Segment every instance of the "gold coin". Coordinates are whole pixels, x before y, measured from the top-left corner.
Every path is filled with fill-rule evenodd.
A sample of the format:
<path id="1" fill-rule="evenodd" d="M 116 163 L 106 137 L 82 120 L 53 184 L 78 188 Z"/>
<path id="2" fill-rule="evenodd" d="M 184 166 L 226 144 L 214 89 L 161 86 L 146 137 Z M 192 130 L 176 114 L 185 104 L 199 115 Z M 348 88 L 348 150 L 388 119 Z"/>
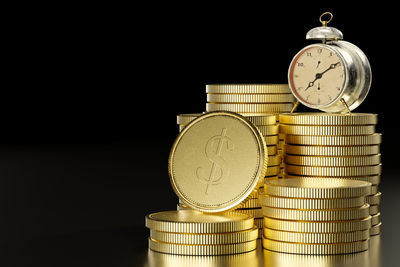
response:
<path id="1" fill-rule="evenodd" d="M 269 155 L 268 160 L 268 168 L 270 168 L 272 166 L 279 166 L 281 164 L 282 160 L 281 156 L 279 155 Z M 266 176 L 268 176 L 267 174 Z"/>
<path id="2" fill-rule="evenodd" d="M 264 139 L 266 143 L 266 145 L 277 145 L 279 142 L 278 135 L 272 135 L 268 136 L 264 136 Z"/>
<path id="3" fill-rule="evenodd" d="M 356 180 L 368 182 L 372 184 L 372 185 L 376 185 L 380 183 L 380 175 L 374 175 L 376 176 L 372 176 L 354 177 L 316 177 L 319 179 L 329 178 L 343 179 L 352 180 Z M 314 177 L 310 177 L 302 176 L 287 174 L 285 178 L 316 178 Z M 372 189 L 371 190 L 372 192 Z"/>
<path id="4" fill-rule="evenodd" d="M 207 101 L 210 103 L 262 103 L 266 104 L 271 103 L 287 103 L 296 101 L 293 94 L 287 94 L 207 94 Z"/>
<path id="5" fill-rule="evenodd" d="M 371 217 L 371 222 L 372 226 L 379 224 L 381 221 L 380 216 L 381 218 L 381 213 L 379 212 L 371 216 L 372 218 Z"/>
<path id="6" fill-rule="evenodd" d="M 275 145 L 270 145 L 268 146 L 267 147 L 267 151 L 268 155 L 271 155 L 272 156 L 277 154 L 277 146 Z"/>
<path id="7" fill-rule="evenodd" d="M 264 184 L 267 180 L 274 180 L 279 179 L 279 176 L 277 175 L 273 176 L 266 176 L 264 180 Z"/>
<path id="8" fill-rule="evenodd" d="M 326 176 L 333 177 L 338 176 L 342 177 L 351 176 L 365 176 L 376 175 L 381 174 L 381 164 L 372 166 L 366 166 L 336 167 L 314 166 L 305 166 L 291 165 L 285 162 L 285 172 L 290 174 L 311 176 L 326 177 Z"/>
<path id="9" fill-rule="evenodd" d="M 279 133 L 279 127 L 276 123 L 276 125 L 257 126 L 257 127 L 263 135 L 263 136 L 276 135 Z"/>
<path id="10" fill-rule="evenodd" d="M 288 179 L 269 180 L 265 182 L 265 188 L 264 190 L 265 194 L 282 197 L 303 198 L 343 198 L 365 196 L 370 194 L 371 190 L 371 184 L 363 181 L 331 178 L 332 179 L 318 178 L 294 178 Z"/>
<path id="11" fill-rule="evenodd" d="M 371 205 L 380 205 L 382 193 L 380 192 L 379 192 L 376 194 L 367 196 L 366 198 L 366 202 Z"/>
<path id="12" fill-rule="evenodd" d="M 361 231 L 346 232 L 332 233 L 311 233 L 297 232 L 281 231 L 268 228 L 263 228 L 263 234 L 265 238 L 269 239 L 283 242 L 300 243 L 310 243 L 314 244 L 331 243 L 344 243 L 360 241 L 368 239 L 370 235 L 370 231 L 369 229 Z"/>
<path id="13" fill-rule="evenodd" d="M 257 207 L 257 208 L 238 209 L 234 210 L 234 212 L 237 212 L 246 214 L 250 215 L 255 218 L 259 218 L 263 217 L 261 207 Z"/>
<path id="14" fill-rule="evenodd" d="M 370 234 L 371 236 L 378 235 L 381 233 L 382 224 L 381 222 L 376 225 L 372 226 L 370 230 Z"/>
<path id="15" fill-rule="evenodd" d="M 369 212 L 370 215 L 374 215 L 378 213 L 379 213 L 380 206 L 378 205 L 370 205 Z"/>
<path id="16" fill-rule="evenodd" d="M 374 195 L 378 193 L 378 186 L 376 185 L 372 185 L 371 188 L 371 193 L 368 195 Z"/>
<path id="17" fill-rule="evenodd" d="M 263 137 L 253 124 L 240 115 L 228 112 L 214 112 L 204 114 L 188 124 L 178 136 L 172 147 L 169 159 L 169 173 L 172 186 L 178 197 L 187 205 L 192 208 L 205 212 L 221 212 L 236 208 L 241 208 L 241 204 L 261 186 L 267 169 L 267 162 L 268 158 L 267 149 Z"/>
<path id="18" fill-rule="evenodd" d="M 263 206 L 262 209 L 263 215 L 266 217 L 289 220 L 314 221 L 327 221 L 350 220 L 355 220 L 365 218 L 369 216 L 370 212 L 369 208 L 369 204 L 364 204 L 363 206 L 358 208 L 336 209 L 312 210 L 314 209 L 291 209 L 281 208 L 267 207 Z"/>
<path id="19" fill-rule="evenodd" d="M 189 123 L 193 120 L 202 115 L 204 114 L 202 113 L 193 113 L 191 114 L 181 114 L 177 115 L 177 124 L 180 125 L 185 125 Z"/>
<path id="20" fill-rule="evenodd" d="M 258 227 L 260 229 L 264 228 L 263 227 L 263 217 L 259 218 L 255 218 L 254 221 L 254 225 Z"/>
<path id="21" fill-rule="evenodd" d="M 359 220 L 336 221 L 326 222 L 307 221 L 287 220 L 283 220 L 266 217 L 264 217 L 264 227 L 277 230 L 286 231 L 298 232 L 319 233 L 326 233 L 349 232 L 366 230 L 371 227 L 371 216 L 367 216 L 369 217 Z"/>
<path id="22" fill-rule="evenodd" d="M 280 166 L 269 166 L 266 173 L 266 177 L 275 176 L 279 174 L 281 170 Z"/>
<path id="23" fill-rule="evenodd" d="M 311 125 L 313 126 L 307 125 L 306 126 L 300 125 L 289 125 L 280 123 L 280 127 L 279 132 L 284 134 L 297 135 L 312 135 L 320 136 L 318 135 L 331 136 L 346 136 L 350 135 L 354 136 L 375 134 L 375 125 L 367 125 L 345 126 L 317 126 Z"/>
<path id="24" fill-rule="evenodd" d="M 228 111 L 240 113 L 259 113 L 263 112 L 270 113 L 274 113 L 287 112 L 291 110 L 294 104 L 292 103 L 281 103 L 259 104 L 223 104 L 207 103 L 206 106 L 206 110 L 209 111 Z"/>
<path id="25" fill-rule="evenodd" d="M 254 240 L 258 238 L 258 227 L 254 226 L 251 230 L 247 230 L 238 232 L 218 233 L 212 234 L 197 234 L 179 233 L 159 232 L 161 231 L 150 230 L 150 235 L 151 239 L 161 242 L 167 243 L 182 244 L 205 245 L 228 244 L 241 243 L 250 241 Z"/>
<path id="26" fill-rule="evenodd" d="M 363 113 L 352 113 L 348 114 L 332 113 L 327 113 L 322 112 L 318 113 L 298 113 L 280 114 L 279 117 L 280 122 L 284 124 L 305 125 L 330 125 L 334 126 L 351 125 L 376 125 L 378 118 L 377 114 Z"/>
<path id="27" fill-rule="evenodd" d="M 297 135 L 285 135 L 285 141 L 287 144 L 310 145 L 314 145 L 319 146 L 317 145 L 330 146 L 355 146 L 374 145 L 381 144 L 382 140 L 382 134 L 375 133 L 370 135 L 344 136 L 319 136 Z"/>
<path id="28" fill-rule="evenodd" d="M 284 157 L 284 162 L 287 164 L 306 166 L 344 167 L 361 166 L 368 166 L 377 165 L 381 163 L 381 154 L 375 154 L 377 155 L 363 156 L 344 157 L 334 156 L 308 156 L 286 155 Z"/>
<path id="29" fill-rule="evenodd" d="M 171 254 L 186 255 L 204 255 L 208 256 L 215 255 L 224 255 L 242 253 L 250 251 L 256 249 L 257 244 L 257 240 L 241 243 L 234 244 L 214 245 L 207 245 L 177 244 L 160 242 L 149 238 L 149 248 L 154 251 Z"/>
<path id="30" fill-rule="evenodd" d="M 206 93 L 213 93 L 230 94 L 228 93 L 237 94 L 290 94 L 291 92 L 290 88 L 289 88 L 288 84 L 214 84 L 210 85 L 206 85 Z"/>
<path id="31" fill-rule="evenodd" d="M 316 156 L 365 156 L 370 155 L 379 154 L 380 150 L 380 145 L 362 146 L 313 146 L 291 145 L 285 144 L 284 149 L 287 154 L 299 155 Z"/>
<path id="32" fill-rule="evenodd" d="M 272 114 L 243 114 L 244 117 L 253 123 L 258 126 L 267 125 L 272 125 L 276 124 L 277 116 L 278 115 Z"/>
<path id="33" fill-rule="evenodd" d="M 220 214 L 207 214 L 192 210 L 182 210 L 178 211 L 167 211 L 155 213 L 146 216 L 146 219 L 145 223 L 147 228 L 157 231 L 165 232 L 186 233 L 212 233 L 235 232 L 247 230 L 251 229 L 254 224 L 254 219 L 249 215 L 241 213 L 231 212 Z"/>
<path id="34" fill-rule="evenodd" d="M 368 249 L 368 239 L 366 240 L 354 242 L 345 243 L 329 244 L 318 244 L 300 243 L 296 243 L 282 242 L 269 239 L 263 237 L 263 245 L 264 249 L 266 249 L 279 252 L 301 254 L 324 255 L 339 254 L 343 254 L 359 252 L 364 251 Z"/>
<path id="35" fill-rule="evenodd" d="M 351 198 L 339 198 L 327 199 L 323 198 L 319 199 L 301 198 L 295 198 L 279 197 L 262 194 L 260 192 L 259 198 L 259 202 L 261 206 L 273 207 L 277 208 L 296 209 L 318 209 L 316 210 L 325 209 L 352 208 L 359 207 L 363 206 L 366 202 L 365 197 L 363 196 Z"/>
<path id="36" fill-rule="evenodd" d="M 259 203 L 258 198 L 249 198 L 251 199 L 247 199 L 244 203 L 243 202 L 240 208 L 242 209 L 255 208 L 260 208 L 260 204 Z"/>

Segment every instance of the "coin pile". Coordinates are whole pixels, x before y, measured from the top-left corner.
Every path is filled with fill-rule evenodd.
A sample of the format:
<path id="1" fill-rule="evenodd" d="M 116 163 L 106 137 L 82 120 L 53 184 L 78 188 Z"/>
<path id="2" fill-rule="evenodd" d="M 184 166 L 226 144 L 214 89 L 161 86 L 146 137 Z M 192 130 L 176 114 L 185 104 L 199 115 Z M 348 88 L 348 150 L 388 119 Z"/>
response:
<path id="1" fill-rule="evenodd" d="M 374 131 L 377 123 L 377 115 L 364 113 L 337 114 L 323 113 L 292 113 L 290 114 L 280 114 L 280 133 L 285 135 L 284 153 L 285 175 L 290 178 L 303 177 L 313 177 L 336 178 L 367 181 L 372 184 L 371 194 L 367 196 L 367 201 L 370 205 L 370 213 L 372 221 L 371 235 L 379 234 L 381 227 L 379 207 L 381 199 L 381 194 L 378 189 L 378 184 L 380 183 L 381 165 L 380 145 L 382 136 Z"/>
<path id="2" fill-rule="evenodd" d="M 263 246 L 266 249 L 281 252 L 300 254 L 341 254 L 358 252 L 367 250 L 370 235 L 371 219 L 369 212 L 369 205 L 366 201 L 366 197 L 371 191 L 371 184 L 364 181 L 339 179 L 311 178 L 291 178 L 270 180 L 266 182 L 264 192 L 259 195 L 264 217 Z"/>
<path id="3" fill-rule="evenodd" d="M 149 246 L 151 250 L 164 253 L 184 255 L 224 255 L 242 253 L 256 249 L 257 244 L 258 228 L 254 225 L 254 221 L 253 217 L 242 213 L 230 212 L 222 214 L 207 214 L 192 210 L 184 210 L 180 211 L 169 211 L 154 213 L 146 216 L 145 221 L 146 227 L 150 229 Z"/>
<path id="4" fill-rule="evenodd" d="M 263 135 L 267 146 L 268 156 L 268 165 L 265 179 L 276 178 L 280 172 L 281 156 L 277 154 L 277 146 L 279 138 L 278 133 L 279 128 L 276 122 L 277 116 L 273 114 L 255 114 L 253 115 L 247 114 L 243 116 L 254 124 L 260 131 Z M 254 221 L 259 228 L 259 238 L 263 237 L 262 236 L 263 219 L 261 211 L 261 207 L 258 202 L 258 198 L 257 194 L 253 194 L 240 208 L 234 211 L 252 215 L 255 218 Z M 196 114 L 181 114 L 177 116 L 177 123 L 179 126 L 179 130 L 182 131 L 186 125 L 196 118 L 203 114 L 198 113 Z M 181 201 L 180 201 L 176 208 L 180 210 L 191 209 Z"/>
<path id="5" fill-rule="evenodd" d="M 238 113 L 243 115 L 248 114 L 276 114 L 290 112 L 294 106 L 295 99 L 288 85 L 289 84 L 215 84 L 206 86 L 207 98 L 206 110 L 209 111 L 224 110 Z M 269 155 L 277 155 L 282 156 L 282 151 L 283 135 L 279 134 L 279 138 L 274 149 L 275 154 L 269 153 Z M 278 165 L 274 165 L 270 170 L 269 176 L 273 176 L 277 175 L 282 177 L 283 173 L 283 163 L 281 160 L 279 172 L 277 174 Z M 277 123 L 279 123 L 279 117 L 277 117 Z"/>

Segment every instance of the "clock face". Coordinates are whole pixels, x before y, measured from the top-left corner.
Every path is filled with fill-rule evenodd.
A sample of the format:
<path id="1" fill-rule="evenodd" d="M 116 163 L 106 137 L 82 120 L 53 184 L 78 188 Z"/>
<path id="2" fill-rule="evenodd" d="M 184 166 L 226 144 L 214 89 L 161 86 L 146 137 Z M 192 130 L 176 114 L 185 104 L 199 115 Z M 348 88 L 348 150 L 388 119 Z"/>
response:
<path id="1" fill-rule="evenodd" d="M 310 106 L 327 106 L 332 103 L 337 101 L 343 90 L 345 78 L 345 73 L 342 60 L 336 53 L 336 52 L 323 45 L 313 45 L 305 48 L 296 55 L 291 64 L 289 70 L 289 81 L 291 89 L 300 102 Z"/>

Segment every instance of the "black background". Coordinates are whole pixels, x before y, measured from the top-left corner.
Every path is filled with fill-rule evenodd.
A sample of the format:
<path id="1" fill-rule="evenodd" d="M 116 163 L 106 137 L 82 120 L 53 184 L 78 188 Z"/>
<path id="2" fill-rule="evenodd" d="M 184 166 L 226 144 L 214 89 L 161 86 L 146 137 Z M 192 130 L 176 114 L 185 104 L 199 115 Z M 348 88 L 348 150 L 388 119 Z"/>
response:
<path id="1" fill-rule="evenodd" d="M 204 112 L 206 103 L 205 85 L 211 83 L 287 83 L 287 70 L 292 57 L 303 47 L 311 43 L 304 38 L 310 28 L 319 26 L 318 16 L 325 11 L 331 11 L 335 15 L 330 25 L 341 30 L 345 39 L 360 47 L 369 58 L 373 73 L 373 83 L 368 97 L 356 111 L 380 114 L 377 131 L 384 134 L 382 149 L 384 172 L 391 181 L 386 196 L 396 202 L 397 173 L 399 169 L 396 156 L 399 148 L 397 141 L 398 77 L 397 17 L 389 9 L 371 8 L 367 10 L 336 8 L 241 6 L 176 6 L 155 4 L 151 7 L 118 6 L 62 7 L 44 7 L 33 15 L 28 8 L 15 11 L 15 17 L 7 23 L 2 78 L 0 149 L 1 217 L 3 222 L 2 249 L 7 266 L 24 266 L 105 265 L 135 266 L 136 261 L 142 261 L 147 247 L 146 240 L 148 233 L 144 226 L 144 216 L 148 213 L 176 208 L 177 199 L 169 184 L 167 166 L 169 150 L 177 133 L 176 114 Z M 385 219 L 389 221 L 397 215 L 387 212 Z"/>

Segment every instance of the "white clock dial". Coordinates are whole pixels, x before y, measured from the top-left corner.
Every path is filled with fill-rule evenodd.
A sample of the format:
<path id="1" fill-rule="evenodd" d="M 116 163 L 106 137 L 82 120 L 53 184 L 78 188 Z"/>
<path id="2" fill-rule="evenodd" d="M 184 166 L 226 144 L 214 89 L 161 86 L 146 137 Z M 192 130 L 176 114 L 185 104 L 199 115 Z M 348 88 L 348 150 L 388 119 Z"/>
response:
<path id="1" fill-rule="evenodd" d="M 322 45 L 313 45 L 305 48 L 296 55 L 291 64 L 289 71 L 289 82 L 293 92 L 300 101 L 311 106 L 326 106 L 335 101 L 337 101 L 338 97 L 341 95 L 345 79 L 345 73 L 342 60 L 334 51 Z"/>

